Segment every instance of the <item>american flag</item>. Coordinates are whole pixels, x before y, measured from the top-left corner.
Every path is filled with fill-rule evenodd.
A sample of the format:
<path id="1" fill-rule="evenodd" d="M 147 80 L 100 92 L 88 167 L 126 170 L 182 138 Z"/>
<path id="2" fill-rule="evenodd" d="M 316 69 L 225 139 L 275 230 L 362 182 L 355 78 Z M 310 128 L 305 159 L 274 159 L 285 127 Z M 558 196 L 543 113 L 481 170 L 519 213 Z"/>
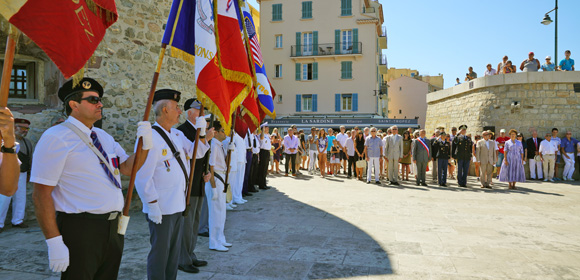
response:
<path id="1" fill-rule="evenodd" d="M 261 68 L 263 67 L 263 60 L 261 52 L 261 50 L 259 42 L 257 38 L 255 29 L 252 23 L 249 19 L 250 18 L 245 18 L 246 29 L 247 29 L 249 40 L 250 45 L 254 62 L 255 63 Z"/>

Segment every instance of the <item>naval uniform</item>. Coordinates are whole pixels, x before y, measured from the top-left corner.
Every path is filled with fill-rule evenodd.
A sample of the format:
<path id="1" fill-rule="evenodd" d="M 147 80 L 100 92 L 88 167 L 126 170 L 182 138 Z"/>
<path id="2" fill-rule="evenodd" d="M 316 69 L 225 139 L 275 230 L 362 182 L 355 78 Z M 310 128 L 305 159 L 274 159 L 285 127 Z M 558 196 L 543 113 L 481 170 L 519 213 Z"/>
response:
<path id="1" fill-rule="evenodd" d="M 108 176 L 100 162 L 99 158 L 81 139 L 78 135 L 65 125 L 61 124 L 50 128 L 41 136 L 34 154 L 30 182 L 54 187 L 52 194 L 56 214 L 56 221 L 64 243 L 68 247 L 70 263 L 66 271 L 62 273 L 61 279 L 117 279 L 124 243 L 124 236 L 117 233 L 119 215 L 122 210 L 124 201 L 120 185 L 120 174 L 116 171 L 113 178 Z M 72 116 L 65 121 L 73 125 L 89 138 L 93 135 L 99 142 L 111 165 L 116 168 L 129 157 L 121 146 L 105 131 L 95 127 L 89 128 Z"/>
<path id="2" fill-rule="evenodd" d="M 156 200 L 162 213 L 162 224 L 156 224 L 147 217 L 149 227 L 151 248 L 147 261 L 147 271 L 148 279 L 176 279 L 177 275 L 179 255 L 180 255 L 184 220 L 182 213 L 185 209 L 187 175 L 183 171 L 176 157 L 179 156 L 185 165 L 186 172 L 189 172 L 189 162 L 193 149 L 193 143 L 187 139 L 179 129 L 171 128 L 168 132 L 155 122 L 154 126 L 160 127 L 163 133 L 169 138 L 179 155 L 174 155 L 168 144 L 157 131 L 153 133 L 153 145 L 144 164 L 137 173 L 135 184 L 138 193 L 143 203 L 143 212 L 149 214 L 149 203 Z M 207 150 L 200 146 L 196 154 L 203 156 Z"/>
<path id="3" fill-rule="evenodd" d="M 432 148 L 435 155 L 434 157 L 437 158 L 438 164 L 438 169 L 437 173 L 438 179 L 438 184 L 441 186 L 446 185 L 447 175 L 447 169 L 449 160 L 451 153 L 451 143 L 442 139 L 436 140 Z"/>
<path id="4" fill-rule="evenodd" d="M 222 142 L 215 140 L 217 141 L 211 141 L 211 150 L 209 164 L 214 169 L 214 179 L 217 193 L 217 197 L 214 201 L 211 182 L 207 182 L 205 185 L 205 191 L 208 203 L 209 225 L 209 249 L 217 249 L 224 246 L 226 243 L 224 231 L 226 216 L 226 194 L 223 192 L 224 190 L 225 175 L 227 170 L 226 159 L 226 152 Z"/>
<path id="5" fill-rule="evenodd" d="M 458 164 L 457 175 L 458 185 L 462 187 L 466 187 L 467 183 L 467 177 L 471 160 L 472 154 L 472 149 L 473 143 L 471 139 L 465 135 L 460 135 L 456 136 L 453 140 L 452 151 L 453 158 L 457 159 L 457 166 Z"/>
<path id="6" fill-rule="evenodd" d="M 260 140 L 259 167 L 259 171 L 257 181 L 256 183 L 258 184 L 260 189 L 267 189 L 266 178 L 268 174 L 268 170 L 270 157 L 271 147 L 272 147 L 271 143 L 270 134 L 263 133 L 263 139 Z M 260 135 L 257 136 L 260 137 Z"/>
<path id="7" fill-rule="evenodd" d="M 246 144 L 243 138 L 236 132 L 234 135 L 234 142 L 236 149 L 231 153 L 234 154 L 235 152 L 236 156 L 234 158 L 232 155 L 232 159 L 238 159 L 235 163 L 237 166 L 237 175 L 230 180 L 235 184 L 231 184 L 232 190 L 233 202 L 237 204 L 243 204 L 242 192 L 245 173 L 246 159 Z"/>
<path id="8" fill-rule="evenodd" d="M 249 188 L 248 186 L 250 192 L 256 192 L 258 191 L 255 186 L 259 184 L 260 180 L 259 179 L 260 173 L 261 175 L 260 162 L 262 161 L 260 157 L 261 153 L 261 145 L 259 135 L 252 134 L 253 139 L 252 140 L 252 162 L 249 180 Z"/>
<path id="9" fill-rule="evenodd" d="M 204 189 L 205 183 L 203 178 L 206 171 L 209 158 L 209 144 L 202 142 L 200 137 L 197 156 L 196 157 L 190 200 L 190 206 L 187 214 L 184 218 L 182 241 L 179 261 L 179 265 L 184 266 L 188 266 L 198 259 L 194 251 L 196 247 L 200 218 L 204 201 Z M 197 127 L 191 122 L 188 120 L 176 128 L 181 131 L 189 141 L 194 142 L 197 134 Z"/>
<path id="10" fill-rule="evenodd" d="M 246 160 L 243 181 L 242 194 L 245 196 L 249 194 L 249 181 L 251 172 L 252 160 L 253 156 L 252 149 L 252 144 L 253 134 L 248 130 L 246 135 L 244 138 L 245 150 L 245 154 Z"/>

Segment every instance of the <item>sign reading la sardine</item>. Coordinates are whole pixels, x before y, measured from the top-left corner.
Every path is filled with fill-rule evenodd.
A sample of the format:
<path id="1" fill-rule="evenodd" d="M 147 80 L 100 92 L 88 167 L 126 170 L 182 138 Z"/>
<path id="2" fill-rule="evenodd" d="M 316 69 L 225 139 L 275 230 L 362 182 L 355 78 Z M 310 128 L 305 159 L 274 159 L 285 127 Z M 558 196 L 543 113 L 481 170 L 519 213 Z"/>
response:
<path id="1" fill-rule="evenodd" d="M 271 125 L 312 125 L 316 124 L 337 125 L 355 125 L 359 124 L 372 125 L 414 125 L 418 124 L 418 120 L 414 119 L 389 119 L 367 118 L 353 118 L 331 119 L 322 118 L 300 119 L 295 119 L 290 118 L 286 119 L 266 120 Z"/>

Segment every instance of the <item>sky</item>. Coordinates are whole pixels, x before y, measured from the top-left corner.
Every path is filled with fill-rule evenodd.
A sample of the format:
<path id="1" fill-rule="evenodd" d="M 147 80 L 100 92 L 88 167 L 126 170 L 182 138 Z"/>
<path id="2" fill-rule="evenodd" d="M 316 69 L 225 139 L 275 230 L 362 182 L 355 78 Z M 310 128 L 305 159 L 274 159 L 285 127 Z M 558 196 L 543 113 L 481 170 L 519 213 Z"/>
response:
<path id="1" fill-rule="evenodd" d="M 443 74 L 446 88 L 454 85 L 457 77 L 463 82 L 469 66 L 473 66 L 474 70 L 480 77 L 484 75 L 486 65 L 490 62 L 495 69 L 505 54 L 518 67 L 530 51 L 534 52 L 541 63 L 545 63 L 545 56 L 550 55 L 554 61 L 554 22 L 547 26 L 540 23 L 546 13 L 555 7 L 555 0 L 500 0 L 470 1 L 448 0 L 441 1 L 425 0 L 404 1 L 398 0 L 379 0 L 383 7 L 388 39 L 388 49 L 383 51 L 387 56 L 388 67 L 417 69 L 421 75 L 434 75 Z M 560 0 L 558 4 L 558 60 L 564 59 L 564 50 L 571 50 L 573 58 L 580 62 L 580 15 L 580 0 Z M 248 0 L 254 7 L 259 8 L 256 0 Z M 555 21 L 555 13 L 551 12 L 550 17 Z"/>

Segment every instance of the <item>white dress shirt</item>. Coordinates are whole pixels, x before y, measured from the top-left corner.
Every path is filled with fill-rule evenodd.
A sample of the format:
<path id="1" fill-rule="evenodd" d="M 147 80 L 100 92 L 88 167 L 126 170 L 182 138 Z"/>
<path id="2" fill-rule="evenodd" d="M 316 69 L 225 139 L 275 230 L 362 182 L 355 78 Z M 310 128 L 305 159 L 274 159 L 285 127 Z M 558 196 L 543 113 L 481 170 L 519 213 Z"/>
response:
<path id="1" fill-rule="evenodd" d="M 300 142 L 297 136 L 295 135 L 289 136 L 291 135 L 286 135 L 284 138 L 283 142 L 286 154 L 296 154 L 298 151 L 299 144 Z M 295 149 L 292 151 L 290 151 L 290 149 Z"/>
<path id="2" fill-rule="evenodd" d="M 225 151 L 222 142 L 218 141 L 211 141 L 211 152 L 209 160 L 209 165 L 214 167 L 214 172 L 219 173 L 222 175 L 225 174 L 227 166 L 225 159 L 226 161 Z M 225 177 L 222 176 L 222 177 L 225 181 Z"/>
<path id="3" fill-rule="evenodd" d="M 557 143 L 554 141 L 543 140 L 540 144 L 539 148 L 539 152 L 543 155 L 556 154 L 557 150 Z"/>
<path id="4" fill-rule="evenodd" d="M 110 179 L 101 165 L 99 157 L 86 145 L 76 133 L 63 125 L 57 125 L 46 130 L 40 139 L 34 153 L 30 181 L 36 183 L 55 187 L 52 194 L 56 211 L 68 213 L 79 213 L 86 212 L 96 214 L 102 214 L 122 210 L 124 202 L 122 191 Z M 80 129 L 89 139 L 92 131 L 96 132 L 98 138 L 108 158 L 111 165 L 114 158 L 119 158 L 119 163 L 126 161 L 128 156 L 123 148 L 108 134 L 104 130 L 94 127 L 90 129 L 78 120 L 71 116 L 66 121 Z M 120 174 L 115 176 L 117 181 L 121 183 Z"/>
<path id="5" fill-rule="evenodd" d="M 162 215 L 170 215 L 185 210 L 185 202 L 186 179 L 180 166 L 176 158 L 173 154 L 169 146 L 159 133 L 155 131 L 152 136 L 153 142 L 153 147 L 149 151 L 147 159 L 137 173 L 135 182 L 135 186 L 140 197 L 143 202 L 143 213 L 149 213 L 148 203 L 157 199 Z M 173 144 L 186 168 L 186 172 L 190 172 L 189 160 L 186 159 L 193 153 L 193 144 L 179 129 L 171 128 L 169 132 L 162 128 L 163 132 L 167 135 Z M 159 126 L 156 122 L 154 126 Z"/>
<path id="6" fill-rule="evenodd" d="M 337 134 L 336 138 L 341 146 L 343 147 L 346 146 L 346 140 L 350 138 L 346 133 L 342 133 L 342 132 Z"/>
<path id="7" fill-rule="evenodd" d="M 272 146 L 271 147 L 271 143 L 270 134 L 264 134 L 264 138 L 260 140 L 260 148 L 264 150 L 270 151 Z M 260 137 L 260 135 L 257 136 Z M 258 139 L 260 139 L 259 137 Z"/>
<path id="8" fill-rule="evenodd" d="M 354 156 L 355 154 L 354 140 L 352 138 L 348 138 L 345 142 L 345 146 L 347 150 L 347 155 L 350 156 Z"/>
<path id="9" fill-rule="evenodd" d="M 244 140 L 239 134 L 235 133 L 234 139 L 234 143 L 236 147 L 234 151 L 233 152 L 237 153 L 237 163 L 246 163 L 246 148 L 247 142 L 244 142 Z"/>
<path id="10" fill-rule="evenodd" d="M 254 154 L 258 154 L 260 151 L 261 146 L 260 137 L 259 135 L 252 134 L 253 139 L 251 139 L 252 149 L 252 153 Z"/>

